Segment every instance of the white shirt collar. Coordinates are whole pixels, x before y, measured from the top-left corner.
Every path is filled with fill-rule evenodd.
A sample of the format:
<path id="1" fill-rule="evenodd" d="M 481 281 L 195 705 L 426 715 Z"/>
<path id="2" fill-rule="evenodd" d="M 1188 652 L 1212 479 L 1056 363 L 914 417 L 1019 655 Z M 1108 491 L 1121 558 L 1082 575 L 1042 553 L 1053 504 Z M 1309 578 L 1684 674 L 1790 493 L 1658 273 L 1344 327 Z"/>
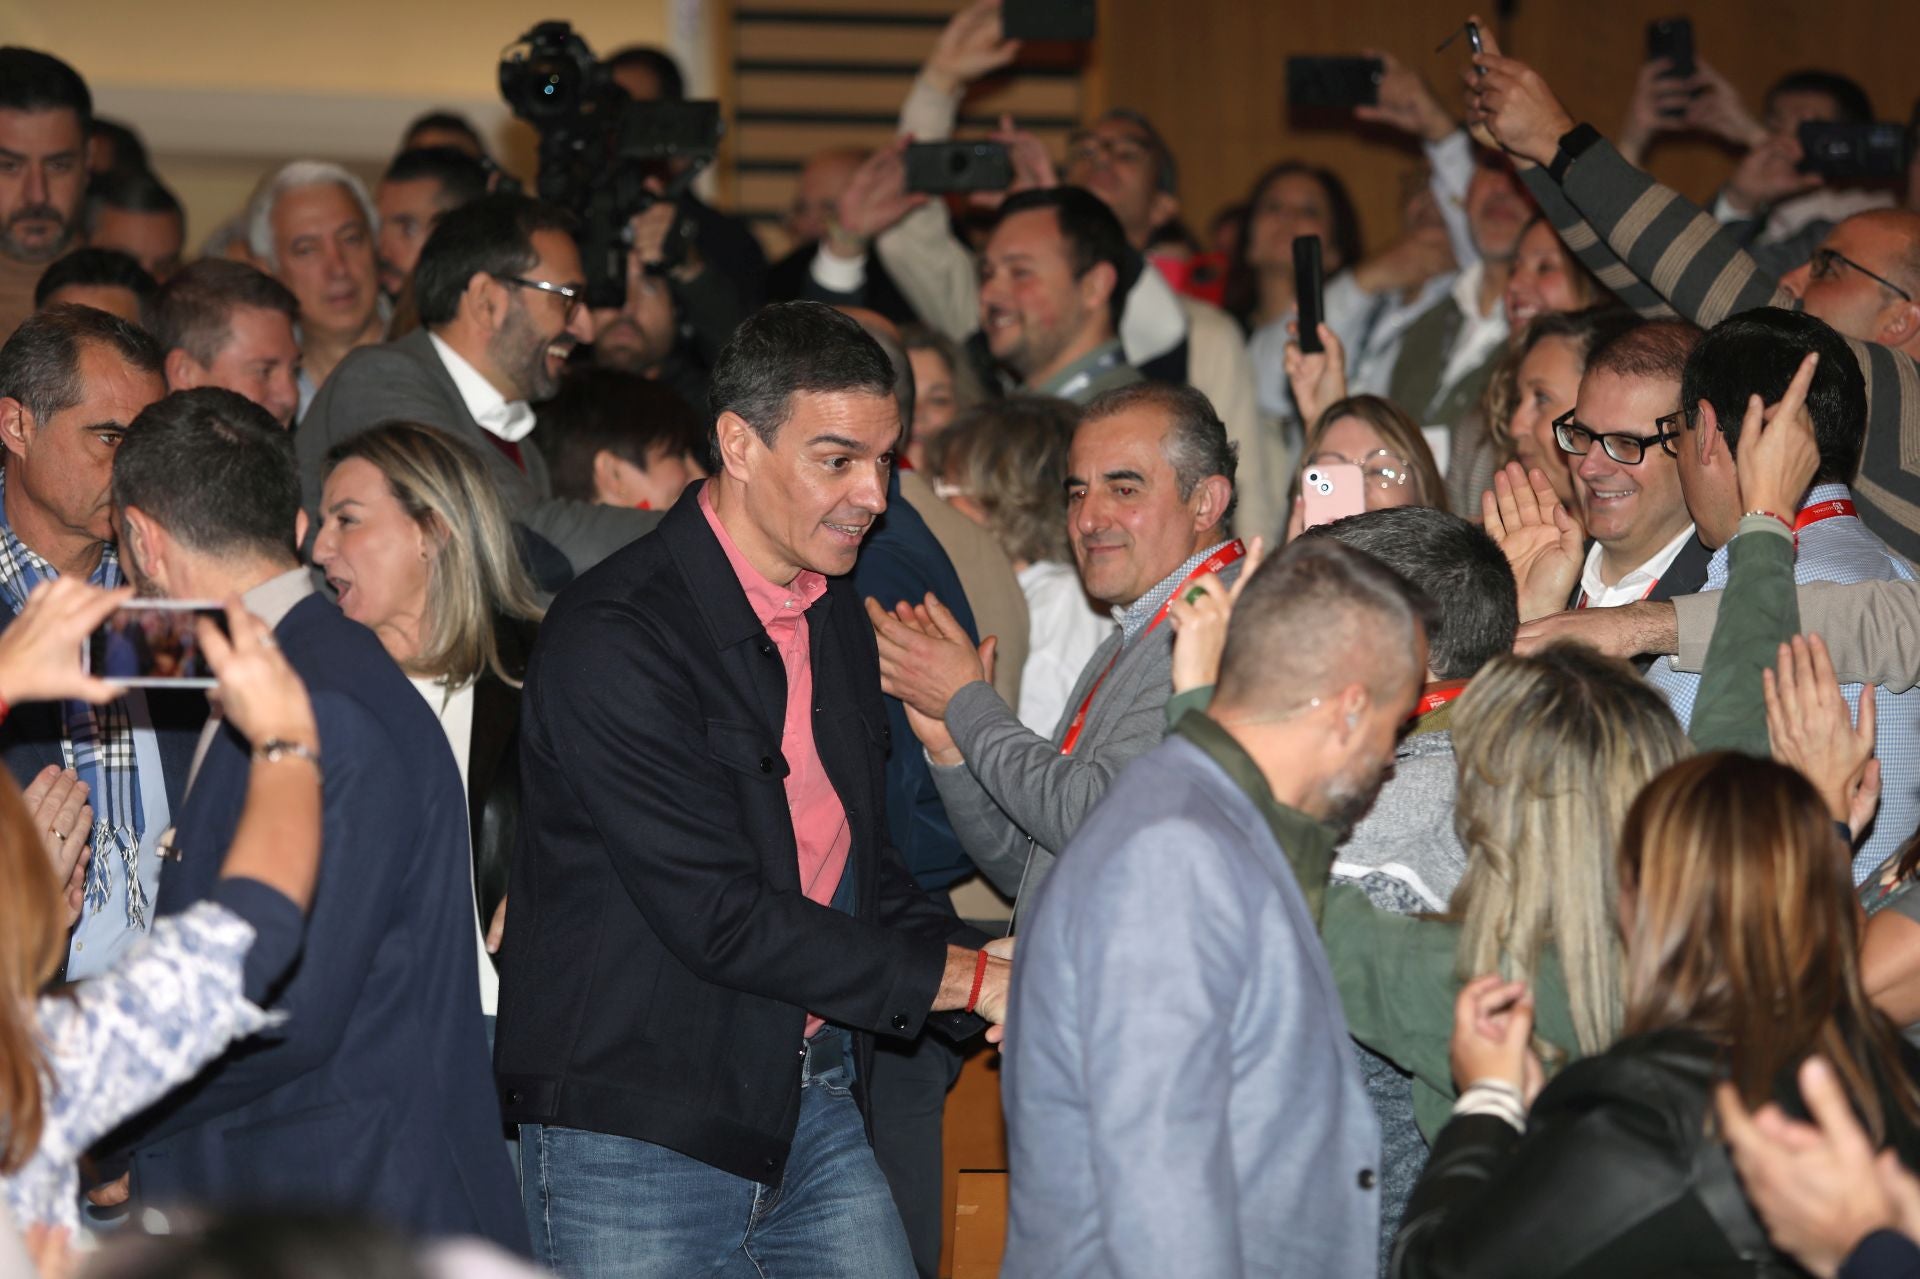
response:
<path id="1" fill-rule="evenodd" d="M 531 433 L 536 423 L 534 411 L 526 401 L 507 401 L 500 391 L 447 343 L 434 334 L 428 334 L 433 346 L 455 384 L 469 413 L 481 428 L 510 443 L 518 443 Z"/>
<path id="2" fill-rule="evenodd" d="M 1613 586 L 1607 586 L 1601 579 L 1600 566 L 1603 547 L 1596 541 L 1590 548 L 1581 579 L 1584 607 L 1610 607 L 1639 601 L 1647 597 L 1696 531 L 1690 522 L 1679 534 L 1643 564 L 1625 574 Z"/>
<path id="3" fill-rule="evenodd" d="M 1485 272 L 1485 262 L 1477 262 L 1458 273 L 1450 293 L 1463 317 L 1463 323 L 1451 350 L 1440 381 L 1441 392 L 1436 395 L 1436 401 L 1450 388 L 1469 373 L 1478 368 L 1508 339 L 1509 328 L 1503 299 L 1498 299 L 1486 315 L 1479 312 L 1479 294 Z"/>

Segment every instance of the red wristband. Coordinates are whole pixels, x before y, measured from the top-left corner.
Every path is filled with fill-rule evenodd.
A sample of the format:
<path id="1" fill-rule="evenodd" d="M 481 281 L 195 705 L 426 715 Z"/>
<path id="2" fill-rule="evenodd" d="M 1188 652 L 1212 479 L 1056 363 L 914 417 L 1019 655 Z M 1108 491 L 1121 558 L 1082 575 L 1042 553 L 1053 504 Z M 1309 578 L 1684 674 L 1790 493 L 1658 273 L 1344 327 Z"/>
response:
<path id="1" fill-rule="evenodd" d="M 974 1012 L 982 989 L 990 956 L 984 949 L 977 952 L 977 961 L 970 994 L 964 1009 L 968 1013 Z"/>

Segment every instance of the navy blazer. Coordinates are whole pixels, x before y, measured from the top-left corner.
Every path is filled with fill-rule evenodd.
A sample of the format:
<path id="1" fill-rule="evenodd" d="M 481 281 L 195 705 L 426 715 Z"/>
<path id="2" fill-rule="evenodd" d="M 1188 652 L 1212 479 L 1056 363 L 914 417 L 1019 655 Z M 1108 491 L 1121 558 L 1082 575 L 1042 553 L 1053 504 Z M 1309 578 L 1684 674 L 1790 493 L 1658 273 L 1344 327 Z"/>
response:
<path id="1" fill-rule="evenodd" d="M 807 610 L 816 746 L 850 823 L 853 910 L 847 915 L 803 896 L 781 750 L 787 691 L 784 662 L 751 607 L 699 504 L 695 483 L 652 532 L 591 569 L 558 596 L 539 631 L 522 700 L 523 813 L 514 860 L 495 1058 L 508 1119 L 618 1135 L 662 1145 L 737 1176 L 777 1184 L 799 1115 L 801 1038 L 808 1010 L 855 1031 L 918 1035 L 944 973 L 947 942 L 978 938 L 916 888 L 887 836 L 884 771 L 886 728 L 872 627 L 850 582 L 842 576 Z M 861 1079 L 871 1061 L 871 1039 L 854 1035 Z"/>
<path id="2" fill-rule="evenodd" d="M 115 1144 L 133 1149 L 134 1194 L 146 1203 L 198 1202 L 221 1208 L 263 1204 L 357 1211 L 421 1236 L 478 1235 L 528 1253 L 524 1215 L 501 1135 L 479 998 L 465 795 L 444 732 L 427 705 L 369 631 L 316 594 L 299 602 L 275 629 L 282 650 L 308 686 L 316 714 L 324 763 L 322 861 L 303 953 L 271 1003 L 289 1018 L 277 1031 L 245 1041 L 124 1129 Z M 229 725 L 214 738 L 175 829 L 179 858 L 163 872 L 157 909 L 173 914 L 211 895 L 243 808 L 250 762 L 247 742 Z"/>

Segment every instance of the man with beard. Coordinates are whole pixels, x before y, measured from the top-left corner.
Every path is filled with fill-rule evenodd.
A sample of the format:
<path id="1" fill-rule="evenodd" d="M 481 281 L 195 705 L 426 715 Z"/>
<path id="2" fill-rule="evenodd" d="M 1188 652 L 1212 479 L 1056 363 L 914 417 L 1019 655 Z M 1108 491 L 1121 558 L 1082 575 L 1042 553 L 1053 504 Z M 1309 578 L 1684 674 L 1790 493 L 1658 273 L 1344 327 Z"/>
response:
<path id="1" fill-rule="evenodd" d="M 1171 688 L 1172 628 L 1165 624 L 1172 600 L 1208 572 L 1234 579 L 1246 549 L 1226 532 L 1233 508 L 1236 452 L 1205 396 L 1189 387 L 1143 382 L 1108 392 L 1088 406 L 1070 444 L 1065 498 L 1070 541 L 1087 595 L 1110 605 L 1120 629 L 1090 657 L 1050 738 L 1028 730 L 989 682 L 982 658 L 950 613 L 930 599 L 924 614 L 907 617 L 867 604 L 879 635 L 882 690 L 906 704 L 910 726 L 926 748 L 949 820 L 974 864 L 1005 894 L 1032 893 L 1121 769 L 1160 742 Z"/>
<path id="2" fill-rule="evenodd" d="M 34 311 L 34 286 L 46 265 L 62 255 L 76 240 L 88 180 L 87 151 L 93 104 L 86 84 L 69 65 L 45 53 L 18 47 L 0 48 L 0 342 Z"/>
<path id="3" fill-rule="evenodd" d="M 659 514 L 554 498 L 546 460 L 526 442 L 537 421 L 531 403 L 554 395 L 563 365 L 576 344 L 592 341 L 593 331 L 585 303 L 585 278 L 568 213 L 523 195 L 490 195 L 447 213 L 426 242 L 415 270 L 414 289 L 422 327 L 396 341 L 351 352 L 323 387 L 296 434 L 307 507 L 316 510 L 328 450 L 376 424 L 397 419 L 437 426 L 471 445 L 495 480 L 509 512 L 524 528 L 523 548 L 537 577 L 551 590 L 653 527 Z"/>
<path id="4" fill-rule="evenodd" d="M 1004 1271 L 1011 1276 L 1286 1273 L 1357 1277 L 1377 1274 L 1379 1131 L 1348 1047 L 1345 1021 L 1315 924 L 1324 883 L 1336 841 L 1377 792 L 1428 665 L 1425 603 L 1378 561 L 1329 539 L 1299 539 L 1249 580 L 1230 621 L 1216 696 L 1207 713 L 1188 713 L 1166 740 L 1123 772 L 1061 856 L 1053 880 L 1022 929 L 1003 1084 L 1014 1189 Z"/>

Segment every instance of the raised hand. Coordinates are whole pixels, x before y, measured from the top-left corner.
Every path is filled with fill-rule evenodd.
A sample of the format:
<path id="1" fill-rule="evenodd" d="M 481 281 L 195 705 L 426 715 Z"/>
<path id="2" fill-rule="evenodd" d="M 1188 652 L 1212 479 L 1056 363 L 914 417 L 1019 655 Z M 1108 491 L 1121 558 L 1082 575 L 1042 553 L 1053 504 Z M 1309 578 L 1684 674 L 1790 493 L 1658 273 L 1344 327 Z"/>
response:
<path id="1" fill-rule="evenodd" d="M 217 678 L 223 715 L 254 745 L 275 739 L 317 748 L 318 735 L 311 703 L 303 682 L 281 653 L 270 629 L 234 598 L 226 606 L 228 632 L 224 635 L 212 621 L 202 617 L 197 626 L 198 639 Z"/>
<path id="2" fill-rule="evenodd" d="M 925 78 L 943 91 L 956 92 L 978 79 L 1010 64 L 1018 55 L 1022 42 L 1004 38 L 1001 29 L 1001 0 L 976 0 L 955 14 L 941 34 L 923 70 Z"/>
<path id="3" fill-rule="evenodd" d="M 1362 121 L 1386 125 L 1429 142 L 1438 142 L 1458 128 L 1458 124 L 1421 76 L 1398 62 L 1392 55 L 1380 50 L 1362 50 L 1365 56 L 1378 58 L 1384 66 L 1379 86 L 1377 105 L 1363 105 L 1355 108 L 1355 117 Z"/>
<path id="4" fill-rule="evenodd" d="M 1731 82 L 1711 65 L 1696 58 L 1696 75 L 1687 83 L 1692 95 L 1686 109 L 1685 126 L 1714 134 L 1735 145 L 1752 148 L 1768 134 L 1765 127 L 1749 112 Z"/>
<path id="5" fill-rule="evenodd" d="M 1821 174 L 1805 172 L 1800 169 L 1803 153 L 1796 137 L 1789 135 L 1765 135 L 1747 151 L 1728 182 L 1726 189 L 1727 202 L 1739 213 L 1758 216 L 1780 201 L 1824 185 Z"/>
<path id="6" fill-rule="evenodd" d="M 1234 605 L 1264 558 L 1264 538 L 1251 538 L 1239 575 L 1231 588 L 1224 585 L 1216 574 L 1207 574 L 1174 597 L 1169 606 L 1169 620 L 1175 629 L 1172 665 L 1172 689 L 1177 693 L 1217 683 L 1219 666 Z"/>
<path id="7" fill-rule="evenodd" d="M 9 707 L 28 702 L 69 698 L 100 704 L 119 696 L 123 690 L 105 680 L 91 676 L 83 669 L 82 658 L 88 634 L 106 622 L 115 610 L 135 595 L 131 587 L 108 591 L 93 586 L 78 578 L 61 577 L 48 580 L 31 592 L 22 611 L 0 635 L 0 697 Z"/>
<path id="8" fill-rule="evenodd" d="M 1638 164 L 1651 140 L 1660 134 L 1689 127 L 1686 117 L 1693 95 L 1692 82 L 1678 79 L 1670 75 L 1671 63 L 1664 58 L 1645 62 L 1638 73 L 1626 120 L 1619 136 L 1619 149 L 1630 162 Z"/>
<path id="9" fill-rule="evenodd" d="M 1806 354 L 1780 401 L 1770 407 L 1763 406 L 1758 395 L 1750 397 L 1742 422 L 1738 454 L 1735 461 L 1736 475 L 1745 509 L 1773 512 L 1790 521 L 1819 468 L 1819 452 L 1805 400 L 1819 361 L 1818 353 Z"/>
<path id="10" fill-rule="evenodd" d="M 1316 423 L 1327 407 L 1347 397 L 1348 389 L 1344 348 L 1331 326 L 1321 323 L 1316 329 L 1323 347 L 1323 352 L 1308 354 L 1300 351 L 1297 341 L 1288 341 L 1283 352 L 1283 364 L 1301 421 L 1309 427 Z M 1296 322 L 1289 321 L 1289 333 L 1297 332 Z"/>
<path id="11" fill-rule="evenodd" d="M 1482 493 L 1483 527 L 1504 552 L 1517 580 L 1520 620 L 1525 623 L 1561 610 L 1579 579 L 1584 559 L 1584 540 L 1580 529 L 1564 509 L 1545 474 L 1536 468 L 1529 474 L 1516 462 L 1509 462 L 1494 478 L 1494 488 Z"/>
<path id="12" fill-rule="evenodd" d="M 872 239 L 930 199 L 927 195 L 907 191 L 904 152 L 913 139 L 904 134 L 872 154 L 856 170 L 838 201 L 829 236 L 829 243 L 842 257 L 857 257 Z"/>
<path id="13" fill-rule="evenodd" d="M 1796 635 L 1790 643 L 1780 645 L 1778 670 L 1764 670 L 1762 677 L 1769 733 L 1775 758 L 1799 770 L 1819 791 L 1834 821 L 1850 822 L 1874 755 L 1876 738 L 1874 689 L 1870 686 L 1861 691 L 1857 723 L 1845 702 L 1823 639 Z"/>
<path id="14" fill-rule="evenodd" d="M 1490 27 L 1482 23 L 1484 51 L 1473 58 L 1473 67 L 1463 74 L 1469 106 L 1468 123 L 1483 125 L 1498 144 L 1513 155 L 1539 165 L 1549 165 L 1558 149 L 1559 141 L 1576 123 L 1538 72 L 1523 62 L 1502 56 Z"/>

